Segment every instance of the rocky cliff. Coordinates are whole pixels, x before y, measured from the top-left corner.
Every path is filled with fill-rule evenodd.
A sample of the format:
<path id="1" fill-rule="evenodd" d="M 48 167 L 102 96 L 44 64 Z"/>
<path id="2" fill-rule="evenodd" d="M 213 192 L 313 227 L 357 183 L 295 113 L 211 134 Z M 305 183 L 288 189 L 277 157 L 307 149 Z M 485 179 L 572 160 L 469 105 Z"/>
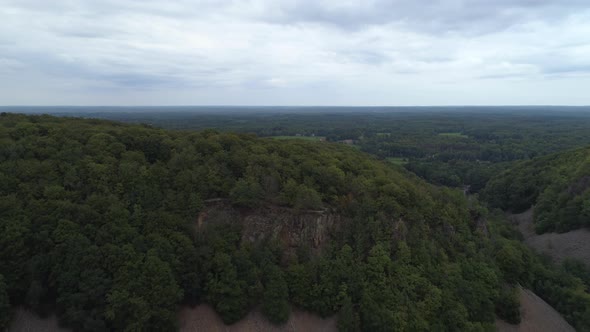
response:
<path id="1" fill-rule="evenodd" d="M 287 249 L 295 249 L 302 246 L 310 247 L 314 252 L 318 252 L 343 222 L 343 217 L 337 213 L 328 209 L 320 210 L 298 210 L 290 208 L 271 205 L 253 209 L 238 208 L 234 207 L 226 200 L 207 200 L 206 206 L 198 216 L 197 225 L 197 231 L 202 231 L 212 224 L 225 222 L 238 223 L 242 226 L 242 241 L 255 242 L 266 240 L 277 240 Z"/>

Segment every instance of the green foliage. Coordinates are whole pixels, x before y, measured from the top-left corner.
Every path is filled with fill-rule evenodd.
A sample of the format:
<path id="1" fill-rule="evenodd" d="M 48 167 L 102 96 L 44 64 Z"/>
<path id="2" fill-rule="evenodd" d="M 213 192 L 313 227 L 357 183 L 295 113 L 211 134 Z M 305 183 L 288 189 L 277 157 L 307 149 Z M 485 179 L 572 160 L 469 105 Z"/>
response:
<path id="1" fill-rule="evenodd" d="M 320 196 L 316 190 L 309 188 L 304 185 L 300 185 L 296 190 L 294 196 L 294 207 L 297 209 L 305 209 L 316 210 L 322 208 L 322 201 Z"/>
<path id="2" fill-rule="evenodd" d="M 264 193 L 259 183 L 253 179 L 241 179 L 236 182 L 234 187 L 230 193 L 230 198 L 235 204 L 239 206 L 250 207 L 256 207 L 260 203 Z"/>
<path id="3" fill-rule="evenodd" d="M 425 107 L 408 109 L 400 108 L 355 108 L 336 109 L 314 108 L 312 112 L 298 109 L 276 112 L 242 109 L 237 112 L 231 108 L 229 112 L 200 110 L 196 112 L 167 110 L 162 112 L 97 112 L 94 116 L 129 122 L 153 123 L 158 126 L 171 129 L 198 130 L 216 128 L 220 130 L 253 133 L 265 137 L 307 140 L 318 140 L 323 137 L 329 141 L 336 142 L 349 139 L 354 140 L 354 147 L 383 159 L 408 160 L 405 167 L 428 181 L 439 185 L 456 186 L 470 185 L 470 192 L 479 192 L 491 177 L 504 170 L 514 162 L 590 144 L 590 117 L 587 112 L 575 111 L 543 107 L 532 111 L 526 108 L 486 108 L 474 110 L 466 108 L 434 108 Z"/>
<path id="4" fill-rule="evenodd" d="M 521 320 L 519 295 L 518 297 L 519 289 L 516 287 L 503 287 L 501 291 L 500 290 L 500 295 L 496 304 L 496 313 L 498 316 L 500 318 L 511 324 L 519 324 Z"/>
<path id="5" fill-rule="evenodd" d="M 116 273 L 113 287 L 107 296 L 106 317 L 115 329 L 126 330 L 141 330 L 147 327 L 154 330 L 174 330 L 176 326 L 176 313 L 175 306 L 182 297 L 182 291 L 178 286 L 168 265 L 159 258 L 154 251 L 150 251 L 145 257 L 138 257 L 133 261 L 127 263 Z"/>
<path id="6" fill-rule="evenodd" d="M 239 320 L 258 304 L 270 319 L 278 323 L 288 320 L 289 302 L 325 317 L 339 313 L 341 329 L 425 331 L 481 330 L 491 325 L 500 297 L 499 290 L 506 280 L 525 284 L 544 296 L 562 312 L 573 308 L 567 318 L 582 327 L 587 298 L 583 282 L 564 271 L 555 274 L 518 245 L 498 239 L 491 241 L 474 226 L 479 207 L 468 204 L 460 191 L 433 187 L 411 175 L 347 146 L 295 140 L 258 139 L 251 135 L 222 134 L 211 130 L 200 132 L 169 132 L 144 126 L 131 126 L 103 121 L 5 114 L 0 120 L 0 259 L 10 305 L 25 305 L 38 310 L 52 306 L 62 322 L 76 330 L 93 331 L 122 330 L 175 330 L 175 313 L 179 304 L 209 302 L 227 324 Z M 253 243 L 243 237 L 241 224 L 230 213 L 217 224 L 199 224 L 209 205 L 228 200 L 243 214 L 278 205 L 295 209 L 294 213 L 331 213 L 338 222 L 318 248 L 287 248 L 281 237 Z"/>
<path id="7" fill-rule="evenodd" d="M 536 232 L 541 233 L 553 231 L 564 232 L 582 227 L 590 227 L 590 149 L 582 148 L 535 159 L 530 161 L 521 163 L 492 179 L 482 193 L 482 197 L 489 202 L 492 206 L 516 212 L 521 212 L 534 205 L 534 213 Z"/>
<path id="8" fill-rule="evenodd" d="M 568 258 L 570 259 L 566 259 L 562 262 L 562 266 L 565 272 L 574 276 L 582 280 L 586 285 L 590 285 L 590 268 L 583 263 L 574 259 Z"/>
<path id="9" fill-rule="evenodd" d="M 360 331 L 360 319 L 354 307 L 350 297 L 346 296 L 343 303 L 341 308 L 338 314 L 338 318 L 337 325 L 339 331 L 346 332 L 355 332 Z"/>
<path id="10" fill-rule="evenodd" d="M 588 269 L 568 260 L 561 269 L 542 257 L 533 253 L 531 249 L 516 240 L 501 239 L 500 232 L 502 228 L 497 225 L 508 222 L 500 217 L 493 217 L 498 219 L 491 221 L 491 236 L 498 239 L 495 245 L 495 255 L 500 264 L 503 274 L 507 275 L 506 280 L 515 283 L 519 283 L 522 287 L 530 289 L 563 315 L 566 320 L 579 331 L 585 331 L 590 330 L 590 322 L 588 316 L 590 305 L 590 295 L 588 291 L 590 285 L 585 277 Z M 510 293 L 506 293 L 506 288 L 502 288 L 498 302 L 496 302 L 496 311 L 503 319 L 517 321 L 517 305 Z"/>
<path id="11" fill-rule="evenodd" d="M 297 184 L 294 180 L 290 180 L 285 184 L 282 197 L 285 202 L 291 202 L 294 208 L 299 210 L 303 209 L 316 210 L 322 208 L 322 201 L 320 196 L 317 191 L 312 188 L 310 188 L 304 184 Z"/>
<path id="12" fill-rule="evenodd" d="M 218 253 L 213 258 L 211 263 L 212 265 L 209 274 L 207 278 L 206 291 L 208 295 L 207 300 L 213 305 L 215 309 L 221 316 L 225 323 L 230 324 L 236 322 L 248 312 L 248 302 L 247 295 L 244 289 L 247 286 L 244 281 L 238 280 L 237 271 L 235 267 L 232 263 L 229 255 L 222 253 Z"/>
<path id="13" fill-rule="evenodd" d="M 283 324 L 288 320 L 289 314 L 289 293 L 287 284 L 283 276 L 283 272 L 277 267 L 274 266 L 269 269 L 262 302 L 262 311 L 270 321 L 276 324 Z"/>
<path id="14" fill-rule="evenodd" d="M 6 290 L 6 284 L 4 278 L 2 274 L 0 274 L 0 329 L 3 330 L 7 329 L 10 322 L 10 317 L 11 309 L 8 294 Z"/>
<path id="15" fill-rule="evenodd" d="M 499 267 L 503 273 L 506 281 L 512 284 L 516 284 L 520 280 L 522 275 L 524 271 L 524 261 L 522 255 L 522 250 L 519 245 L 515 243 L 507 242 L 496 254 L 496 261 Z"/>

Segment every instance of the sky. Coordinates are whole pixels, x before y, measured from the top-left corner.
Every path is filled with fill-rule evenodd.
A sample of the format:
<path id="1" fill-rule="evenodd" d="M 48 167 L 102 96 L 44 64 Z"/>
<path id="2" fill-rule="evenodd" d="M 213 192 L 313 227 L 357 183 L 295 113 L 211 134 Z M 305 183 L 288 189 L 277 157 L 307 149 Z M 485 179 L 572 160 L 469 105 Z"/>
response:
<path id="1" fill-rule="evenodd" d="M 296 0 L 51 0 L 0 0 L 0 105 L 332 105 L 336 106 L 413 105 L 590 105 L 590 1 L 586 0 Z"/>

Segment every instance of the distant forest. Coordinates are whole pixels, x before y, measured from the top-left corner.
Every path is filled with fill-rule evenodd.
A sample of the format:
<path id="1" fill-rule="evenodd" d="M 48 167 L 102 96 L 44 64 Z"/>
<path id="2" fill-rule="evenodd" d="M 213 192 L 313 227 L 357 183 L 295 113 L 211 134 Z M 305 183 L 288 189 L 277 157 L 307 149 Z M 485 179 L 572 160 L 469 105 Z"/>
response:
<path id="1" fill-rule="evenodd" d="M 213 128 L 222 131 L 253 133 L 261 137 L 321 138 L 331 142 L 345 141 L 364 151 L 395 164 L 401 165 L 434 184 L 458 187 L 467 186 L 474 193 L 482 189 L 491 177 L 512 165 L 515 161 L 524 160 L 572 148 L 590 145 L 590 107 L 566 107 L 532 106 L 526 107 L 262 107 L 192 107 L 108 108 L 16 108 L 20 111 L 39 112 L 51 112 L 64 115 L 102 118 L 126 122 L 147 124 L 168 129 L 183 130 L 201 130 Z"/>

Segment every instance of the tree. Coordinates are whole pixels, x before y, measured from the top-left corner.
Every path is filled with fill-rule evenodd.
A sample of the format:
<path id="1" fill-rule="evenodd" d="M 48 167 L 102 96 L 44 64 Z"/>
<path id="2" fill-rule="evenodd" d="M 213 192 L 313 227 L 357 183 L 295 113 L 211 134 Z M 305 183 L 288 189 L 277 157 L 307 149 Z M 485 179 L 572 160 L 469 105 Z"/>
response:
<path id="1" fill-rule="evenodd" d="M 117 274 L 113 287 L 107 298 L 106 316 L 110 321 L 113 327 L 118 330 L 143 330 L 148 327 L 154 330 L 176 330 L 176 305 L 182 297 L 182 290 L 179 288 L 168 264 L 159 259 L 153 251 L 144 256 L 139 254 L 135 261 L 127 263 Z"/>
<path id="2" fill-rule="evenodd" d="M 6 286 L 3 275 L 0 273 L 0 330 L 4 330 L 7 329 L 10 322 L 10 306 L 8 294 L 6 290 Z"/>
<path id="3" fill-rule="evenodd" d="M 21 214 L 21 204 L 15 195 L 6 196 L 0 197 L 0 263 L 7 287 L 7 291 L 12 298 L 18 298 L 23 295 L 28 286 L 29 279 L 27 273 L 26 264 L 29 258 L 30 250 L 27 245 L 30 223 L 27 218 Z"/>
<path id="4" fill-rule="evenodd" d="M 276 265 L 269 268 L 268 280 L 265 286 L 262 305 L 262 311 L 270 321 L 276 324 L 283 324 L 288 320 L 290 308 L 289 307 L 289 296 L 288 287 L 283 275 L 283 273 Z"/>
<path id="5" fill-rule="evenodd" d="M 499 298 L 496 303 L 496 314 L 502 319 L 511 324 L 516 324 L 520 323 L 521 319 L 520 310 L 520 303 L 518 295 L 519 291 L 518 287 L 504 287 L 500 292 Z"/>
<path id="6" fill-rule="evenodd" d="M 504 275 L 505 280 L 510 283 L 514 284 L 518 283 L 521 275 L 524 271 L 524 263 L 521 251 L 514 244 L 510 243 L 506 243 L 496 254 L 496 261 Z"/>
<path id="7" fill-rule="evenodd" d="M 350 297 L 346 296 L 343 303 L 338 316 L 337 326 L 339 331 L 348 332 L 355 332 L 360 331 L 360 320 L 358 314 L 354 309 L 354 307 Z"/>
<path id="8" fill-rule="evenodd" d="M 295 209 L 303 209 L 316 210 L 322 208 L 322 200 L 320 195 L 314 189 L 310 188 L 303 184 L 301 184 L 297 189 L 294 199 L 293 205 Z"/>
<path id="9" fill-rule="evenodd" d="M 221 316 L 223 320 L 226 324 L 230 324 L 236 322 L 246 314 L 248 302 L 244 289 L 245 285 L 237 277 L 236 267 L 232 264 L 230 256 L 224 253 L 216 253 L 211 262 L 212 266 L 208 275 L 206 285 L 207 299 L 213 305 L 215 309 Z"/>
<path id="10" fill-rule="evenodd" d="M 234 204 L 239 206 L 250 207 L 255 207 L 260 204 L 264 194 L 260 185 L 255 179 L 251 178 L 245 179 L 243 178 L 238 180 L 233 188 L 230 193 L 230 198 Z"/>

